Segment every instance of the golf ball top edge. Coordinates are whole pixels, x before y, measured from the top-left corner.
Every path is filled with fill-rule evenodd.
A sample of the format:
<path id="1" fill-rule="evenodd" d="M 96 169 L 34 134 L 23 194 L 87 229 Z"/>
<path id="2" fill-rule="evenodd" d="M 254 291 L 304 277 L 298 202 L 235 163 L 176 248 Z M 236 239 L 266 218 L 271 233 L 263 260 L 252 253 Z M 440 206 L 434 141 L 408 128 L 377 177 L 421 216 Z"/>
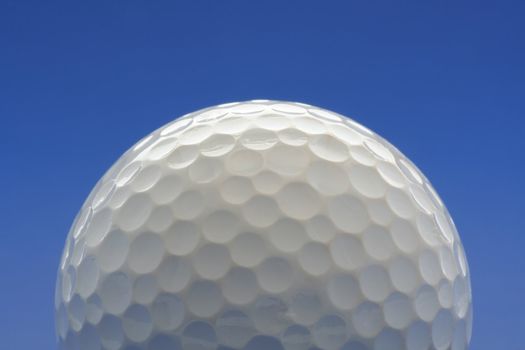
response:
<path id="1" fill-rule="evenodd" d="M 151 133 L 128 150 L 99 181 L 83 205 L 69 232 L 58 272 L 55 297 L 56 332 L 60 349 L 67 350 L 336 350 L 467 349 L 471 337 L 472 321 L 471 290 L 467 260 L 453 221 L 438 194 L 416 166 L 387 141 L 360 124 L 336 113 L 301 103 L 259 100 L 215 106 L 185 115 Z"/>

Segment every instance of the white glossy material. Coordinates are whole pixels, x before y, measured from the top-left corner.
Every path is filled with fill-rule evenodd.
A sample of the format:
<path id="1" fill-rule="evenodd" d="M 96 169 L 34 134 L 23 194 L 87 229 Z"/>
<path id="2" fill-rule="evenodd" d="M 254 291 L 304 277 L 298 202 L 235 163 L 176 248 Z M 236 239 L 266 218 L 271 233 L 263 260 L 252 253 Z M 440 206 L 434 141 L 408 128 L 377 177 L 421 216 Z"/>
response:
<path id="1" fill-rule="evenodd" d="M 207 108 L 180 118 L 147 136 L 123 155 L 99 182 L 81 209 L 68 237 L 58 274 L 55 305 L 59 346 L 66 350 L 191 350 L 234 349 L 257 350 L 368 349 L 381 350 L 466 349 L 470 338 L 472 318 L 471 295 L 468 266 L 458 234 L 448 212 L 426 178 L 398 150 L 370 130 L 338 114 L 304 104 L 267 101 L 250 101 Z"/>

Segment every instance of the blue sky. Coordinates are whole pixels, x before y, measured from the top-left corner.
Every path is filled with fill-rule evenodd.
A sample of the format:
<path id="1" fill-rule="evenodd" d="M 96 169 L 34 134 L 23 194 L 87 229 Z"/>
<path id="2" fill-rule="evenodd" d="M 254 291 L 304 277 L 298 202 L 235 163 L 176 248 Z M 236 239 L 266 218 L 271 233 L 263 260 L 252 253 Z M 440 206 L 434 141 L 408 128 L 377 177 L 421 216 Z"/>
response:
<path id="1" fill-rule="evenodd" d="M 56 268 L 68 228 L 92 186 L 119 155 L 141 137 L 183 113 L 218 103 L 259 98 L 293 100 L 317 105 L 351 116 L 387 138 L 415 162 L 435 185 L 454 217 L 466 249 L 472 274 L 475 319 L 472 349 L 521 349 L 525 322 L 525 217 L 524 213 L 525 127 L 525 3 L 518 1 L 279 1 L 33 1 L 3 0 L 0 5 L 0 106 L 2 155 L 0 177 L 0 258 L 1 288 L 0 332 L 4 349 L 55 349 L 52 302 Z"/>

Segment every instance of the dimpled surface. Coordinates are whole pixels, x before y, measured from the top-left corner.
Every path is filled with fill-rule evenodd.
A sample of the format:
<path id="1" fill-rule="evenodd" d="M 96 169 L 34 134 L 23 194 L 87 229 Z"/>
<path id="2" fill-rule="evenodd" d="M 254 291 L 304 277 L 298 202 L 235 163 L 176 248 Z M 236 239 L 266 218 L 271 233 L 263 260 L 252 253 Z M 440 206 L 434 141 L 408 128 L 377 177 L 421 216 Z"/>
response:
<path id="1" fill-rule="evenodd" d="M 58 342 L 63 350 L 238 350 L 328 350 L 467 349 L 470 337 L 472 318 L 471 293 L 468 268 L 463 248 L 450 216 L 430 183 L 408 159 L 381 137 L 346 117 L 308 105 L 263 100 L 228 104 L 205 109 L 180 118 L 147 136 L 124 154 L 96 185 L 77 217 L 68 236 L 58 274 L 55 305 Z"/>

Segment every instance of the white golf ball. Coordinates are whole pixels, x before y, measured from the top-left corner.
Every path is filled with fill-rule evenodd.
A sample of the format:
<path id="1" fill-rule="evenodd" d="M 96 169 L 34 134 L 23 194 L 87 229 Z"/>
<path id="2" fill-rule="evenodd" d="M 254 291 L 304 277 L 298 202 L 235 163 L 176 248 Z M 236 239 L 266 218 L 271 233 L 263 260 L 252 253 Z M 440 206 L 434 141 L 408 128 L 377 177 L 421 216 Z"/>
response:
<path id="1" fill-rule="evenodd" d="M 471 333 L 472 313 L 469 273 L 464 251 L 453 222 L 435 190 L 417 168 L 391 144 L 351 119 L 305 104 L 270 101 L 253 101 L 216 106 L 186 115 L 150 134 L 125 153 L 98 183 L 83 206 L 70 231 L 59 268 L 55 300 L 58 341 L 63 350 L 303 350 L 380 350 L 467 349 Z"/>

